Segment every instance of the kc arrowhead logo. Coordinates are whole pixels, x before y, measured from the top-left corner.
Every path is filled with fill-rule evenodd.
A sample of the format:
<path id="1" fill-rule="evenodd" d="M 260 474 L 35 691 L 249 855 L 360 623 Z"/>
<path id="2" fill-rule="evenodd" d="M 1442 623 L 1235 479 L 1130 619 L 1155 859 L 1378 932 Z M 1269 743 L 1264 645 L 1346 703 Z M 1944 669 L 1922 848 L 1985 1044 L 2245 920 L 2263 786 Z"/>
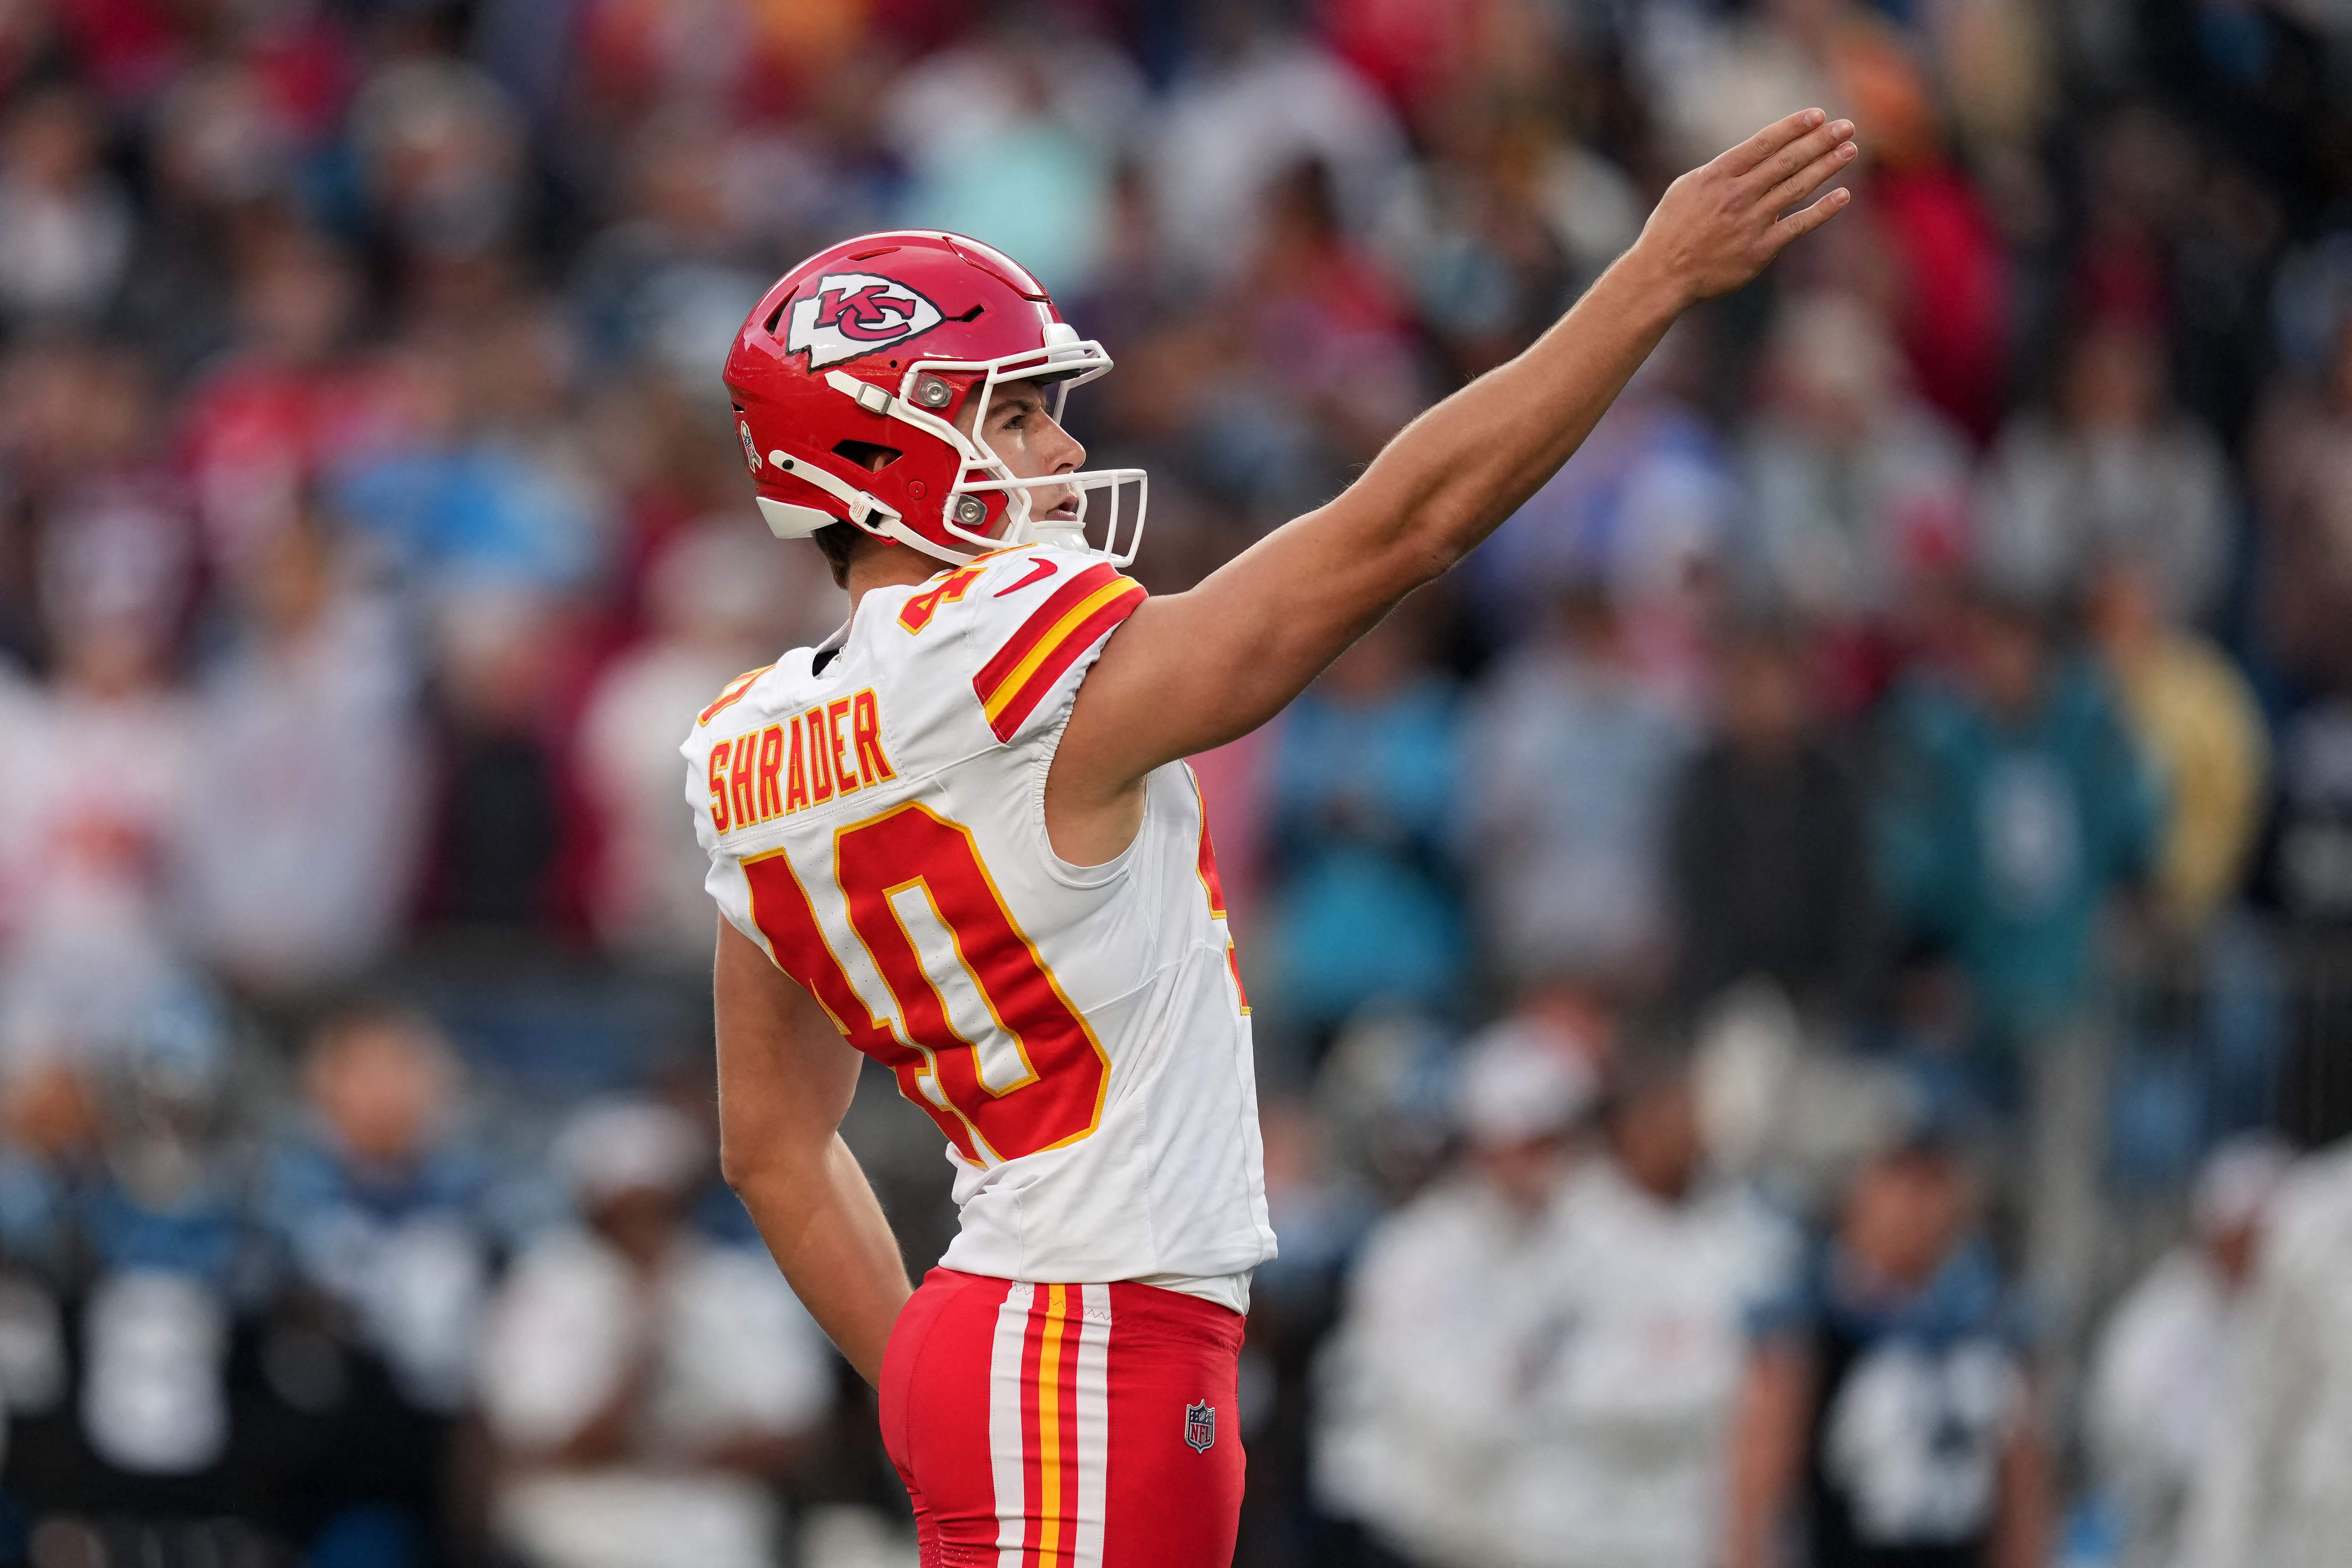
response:
<path id="1" fill-rule="evenodd" d="M 793 302 L 785 342 L 787 353 L 807 353 L 811 370 L 874 353 L 919 335 L 938 325 L 944 316 L 937 305 L 901 281 L 861 272 L 821 276 L 813 292 Z"/>

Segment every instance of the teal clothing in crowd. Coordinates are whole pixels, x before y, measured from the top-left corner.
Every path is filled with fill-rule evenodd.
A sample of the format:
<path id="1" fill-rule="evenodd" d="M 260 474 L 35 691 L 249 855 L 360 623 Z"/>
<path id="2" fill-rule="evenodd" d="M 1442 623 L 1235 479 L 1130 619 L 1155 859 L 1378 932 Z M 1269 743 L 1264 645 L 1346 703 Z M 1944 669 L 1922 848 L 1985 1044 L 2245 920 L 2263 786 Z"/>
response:
<path id="1" fill-rule="evenodd" d="M 1286 1015 L 1318 1028 L 1334 1026 L 1364 1003 L 1384 999 L 1441 1009 L 1454 999 L 1467 964 L 1470 942 L 1444 847 L 1458 780 L 1458 704 L 1452 682 L 1424 675 L 1371 701 L 1340 701 L 1313 689 L 1286 713 L 1279 730 L 1273 776 L 1276 910 L 1269 932 L 1268 977 Z"/>
<path id="2" fill-rule="evenodd" d="M 2069 658 L 2052 664 L 2036 710 L 2020 721 L 2008 721 L 1947 681 L 1916 678 L 1898 690 L 1889 707 L 1886 756 L 1876 826 L 1879 868 L 1886 899 L 1916 933 L 1946 948 L 1972 982 L 1980 1028 L 1988 1044 L 2012 1045 L 2070 1019 L 2090 1000 L 2097 916 L 2112 890 L 2146 871 L 2156 846 L 2160 816 L 2156 787 L 2127 738 L 2105 682 L 2090 664 Z"/>

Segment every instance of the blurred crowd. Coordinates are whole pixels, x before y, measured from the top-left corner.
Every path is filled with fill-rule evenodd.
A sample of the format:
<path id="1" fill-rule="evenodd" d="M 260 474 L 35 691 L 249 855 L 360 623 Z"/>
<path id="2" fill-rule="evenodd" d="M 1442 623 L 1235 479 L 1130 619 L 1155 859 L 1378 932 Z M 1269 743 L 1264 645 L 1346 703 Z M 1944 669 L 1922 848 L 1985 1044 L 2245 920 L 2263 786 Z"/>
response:
<path id="1" fill-rule="evenodd" d="M 1255 1003 L 1277 1259 L 1259 1274 L 1244 1380 L 1251 1568 L 2315 1568 L 2340 1563 L 2352 1508 L 2352 9 L 2327 0 L 13 0 L 0 15 L 0 1555 L 47 1568 L 206 1565 L 850 1568 L 913 1561 L 867 1396 L 785 1290 L 715 1170 L 707 969 L 713 926 L 675 745 L 726 679 L 832 629 L 842 606 L 814 552 L 776 545 L 749 506 L 717 374 L 730 333 L 772 277 L 822 244 L 891 224 L 964 230 L 1022 258 L 1119 366 L 1069 410 L 1096 462 L 1149 468 L 1154 503 L 1138 574 L 1172 592 L 1336 489 L 1418 408 L 1524 347 L 1626 246 L 1673 174 L 1811 102 L 1862 125 L 1854 208 L 1752 288 L 1679 325 L 1576 458 L 1453 578 L 1407 603 L 1266 731 L 1200 761 Z M 936 1132 L 871 1073 L 848 1127 L 919 1270 L 952 1227 Z"/>

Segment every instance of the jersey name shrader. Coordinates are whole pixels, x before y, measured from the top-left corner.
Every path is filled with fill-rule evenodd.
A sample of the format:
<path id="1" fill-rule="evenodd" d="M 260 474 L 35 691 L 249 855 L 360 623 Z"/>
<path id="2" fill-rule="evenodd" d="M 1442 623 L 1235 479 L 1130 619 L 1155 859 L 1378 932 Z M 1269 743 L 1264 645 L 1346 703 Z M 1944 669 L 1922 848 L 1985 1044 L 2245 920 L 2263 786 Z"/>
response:
<path id="1" fill-rule="evenodd" d="M 756 826 L 898 777 L 882 747 L 878 699 L 870 686 L 713 744 L 705 767 L 712 826 L 719 835 Z M 705 711 L 705 723 L 718 708 L 732 705 L 732 697 Z"/>

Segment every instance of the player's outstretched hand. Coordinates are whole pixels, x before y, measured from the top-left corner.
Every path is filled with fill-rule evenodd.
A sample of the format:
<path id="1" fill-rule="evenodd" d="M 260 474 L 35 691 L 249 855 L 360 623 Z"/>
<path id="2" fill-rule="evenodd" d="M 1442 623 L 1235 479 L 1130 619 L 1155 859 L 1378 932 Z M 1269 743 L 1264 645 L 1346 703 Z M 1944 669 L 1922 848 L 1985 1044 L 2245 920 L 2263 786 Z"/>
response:
<path id="1" fill-rule="evenodd" d="M 1849 167 L 1856 154 L 1852 121 L 1832 121 L 1817 107 L 1788 116 L 1674 182 L 1649 217 L 1636 246 L 1691 304 L 1728 291 L 1751 280 L 1787 244 L 1825 223 L 1848 203 L 1851 193 L 1842 187 L 1801 206 L 1819 188 Z"/>

